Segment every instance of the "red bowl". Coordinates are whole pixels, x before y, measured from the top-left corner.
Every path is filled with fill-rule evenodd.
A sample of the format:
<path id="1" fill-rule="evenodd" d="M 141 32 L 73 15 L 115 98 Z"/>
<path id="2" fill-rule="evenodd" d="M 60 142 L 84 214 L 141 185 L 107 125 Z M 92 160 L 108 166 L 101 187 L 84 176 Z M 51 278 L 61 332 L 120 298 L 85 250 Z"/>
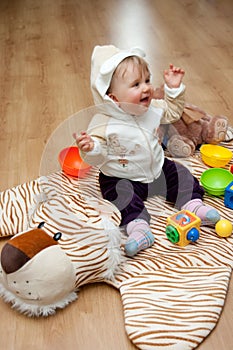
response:
<path id="1" fill-rule="evenodd" d="M 92 166 L 84 162 L 80 156 L 78 147 L 74 146 L 73 146 L 63 149 L 59 154 L 58 159 L 61 167 L 64 172 L 69 175 L 76 177 L 83 178 Z"/>

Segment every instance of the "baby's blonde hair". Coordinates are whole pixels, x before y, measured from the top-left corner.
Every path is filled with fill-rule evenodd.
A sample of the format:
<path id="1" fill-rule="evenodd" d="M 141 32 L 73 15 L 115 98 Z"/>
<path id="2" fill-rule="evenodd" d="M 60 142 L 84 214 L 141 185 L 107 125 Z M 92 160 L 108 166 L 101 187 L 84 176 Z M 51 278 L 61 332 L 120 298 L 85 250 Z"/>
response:
<path id="1" fill-rule="evenodd" d="M 149 67 L 147 63 L 142 57 L 136 56 L 129 56 L 122 60 L 115 70 L 112 76 L 111 82 L 109 87 L 107 91 L 107 94 L 111 93 L 112 86 L 112 82 L 115 77 L 120 77 L 124 78 L 124 76 L 127 70 L 127 68 L 130 63 L 140 71 L 141 73 L 142 74 L 146 72 L 146 73 L 150 73 Z"/>

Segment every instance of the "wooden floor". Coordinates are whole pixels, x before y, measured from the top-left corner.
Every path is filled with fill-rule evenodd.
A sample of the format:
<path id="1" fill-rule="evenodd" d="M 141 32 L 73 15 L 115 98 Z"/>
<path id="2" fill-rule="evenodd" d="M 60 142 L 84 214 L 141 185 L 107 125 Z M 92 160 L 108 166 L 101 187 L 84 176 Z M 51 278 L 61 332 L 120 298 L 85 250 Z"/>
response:
<path id="1" fill-rule="evenodd" d="M 171 62 L 184 68 L 186 72 L 185 81 L 187 88 L 187 101 L 198 105 L 212 114 L 225 114 L 233 124 L 233 0 L 228 0 L 49 0 L 0 0 L 0 169 L 0 191 L 35 178 L 39 175 L 42 152 L 53 131 L 72 114 L 92 105 L 92 98 L 89 87 L 90 57 L 94 45 L 112 43 L 122 48 L 140 46 L 147 52 L 153 72 L 154 85 L 159 85 L 162 81 L 162 71 Z M 53 317 L 45 319 L 29 319 L 16 313 L 0 300 L 0 349 L 9 350 L 20 350 L 30 348 L 37 350 L 60 350 L 65 348 L 71 350 L 130 350 L 135 349 L 125 334 L 121 300 L 118 291 L 106 285 L 90 285 L 81 290 L 77 301 Z M 233 338 L 232 326 L 233 314 L 233 282 L 231 282 L 225 306 L 217 327 L 200 346 L 199 350 L 232 350 Z"/>

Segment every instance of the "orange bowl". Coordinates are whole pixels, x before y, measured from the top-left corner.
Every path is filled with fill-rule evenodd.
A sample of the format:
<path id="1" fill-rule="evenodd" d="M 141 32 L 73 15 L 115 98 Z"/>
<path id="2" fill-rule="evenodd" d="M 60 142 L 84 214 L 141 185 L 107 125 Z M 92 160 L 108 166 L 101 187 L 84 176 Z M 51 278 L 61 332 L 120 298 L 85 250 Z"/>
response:
<path id="1" fill-rule="evenodd" d="M 59 153 L 58 159 L 61 167 L 64 172 L 69 175 L 76 177 L 83 178 L 92 166 L 88 164 L 83 161 L 79 153 L 79 149 L 75 146 L 71 146 L 64 149 Z"/>

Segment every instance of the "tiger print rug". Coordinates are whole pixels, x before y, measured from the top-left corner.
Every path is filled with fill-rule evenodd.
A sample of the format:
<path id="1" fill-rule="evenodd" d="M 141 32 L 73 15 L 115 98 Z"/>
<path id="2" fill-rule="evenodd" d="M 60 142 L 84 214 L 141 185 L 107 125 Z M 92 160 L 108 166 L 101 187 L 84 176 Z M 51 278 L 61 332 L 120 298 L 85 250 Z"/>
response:
<path id="1" fill-rule="evenodd" d="M 200 238 L 194 243 L 181 247 L 170 242 L 165 235 L 166 218 L 177 211 L 161 197 L 150 198 L 146 203 L 152 218 L 151 227 L 155 237 L 155 244 L 150 248 L 137 254 L 134 258 L 125 258 L 123 248 L 125 236 L 118 228 L 120 217 L 118 210 L 112 205 L 102 199 L 98 185 L 98 171 L 93 167 L 84 179 L 72 178 L 59 171 L 7 190 L 1 193 L 0 214 L 0 233 L 2 237 L 13 236 L 8 242 L 8 252 L 15 252 L 17 248 L 26 260 L 12 269 L 16 259 L 12 256 L 12 261 L 7 266 L 2 253 L 0 273 L 0 293 L 5 301 L 11 303 L 14 308 L 30 316 L 45 316 L 54 313 L 57 308 L 62 308 L 76 299 L 78 288 L 87 283 L 105 281 L 118 289 L 122 299 L 126 330 L 131 341 L 140 349 L 164 349 L 179 350 L 196 348 L 215 327 L 220 316 L 226 296 L 233 263 L 233 237 L 222 238 L 217 235 L 214 228 L 202 227 Z M 47 246 L 35 253 L 26 245 L 22 248 L 20 241 L 25 233 L 32 232 L 41 222 L 45 222 L 43 229 L 50 238 L 60 231 L 61 235 L 56 243 Z M 233 221 L 233 211 L 224 206 L 223 197 L 215 197 L 205 194 L 204 201 L 217 208 L 223 218 Z M 199 179 L 202 172 L 208 168 L 201 160 L 199 150 L 192 157 L 182 160 Z M 43 288 L 37 285 L 36 277 L 46 278 L 43 269 L 45 262 L 48 279 Z M 61 262 L 59 268 L 65 266 L 61 276 L 56 269 L 50 260 L 54 257 Z M 232 150 L 233 145 L 225 142 L 224 146 Z M 51 286 L 54 275 L 57 279 L 55 287 Z M 35 295 L 37 288 L 41 288 L 41 296 Z M 35 237 L 32 249 L 38 249 Z"/>

